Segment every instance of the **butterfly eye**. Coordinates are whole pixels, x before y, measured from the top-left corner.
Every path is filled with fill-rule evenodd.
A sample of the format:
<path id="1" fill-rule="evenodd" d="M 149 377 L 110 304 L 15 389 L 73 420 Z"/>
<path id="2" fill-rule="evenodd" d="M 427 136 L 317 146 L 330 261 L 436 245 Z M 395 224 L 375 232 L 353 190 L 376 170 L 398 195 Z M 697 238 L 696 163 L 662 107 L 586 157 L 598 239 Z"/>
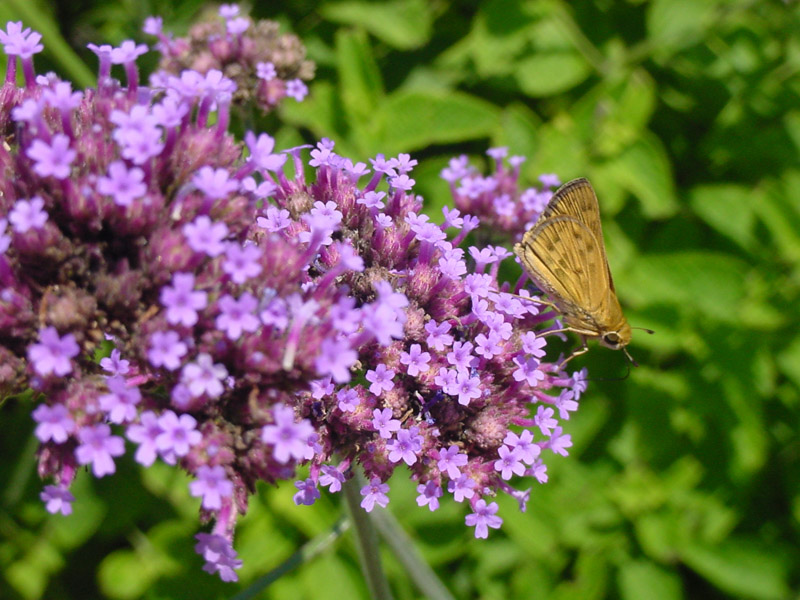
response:
<path id="1" fill-rule="evenodd" d="M 608 347 L 612 349 L 617 349 L 620 343 L 620 339 L 617 333 L 613 332 L 610 333 L 606 333 L 602 338 L 603 343 Z"/>

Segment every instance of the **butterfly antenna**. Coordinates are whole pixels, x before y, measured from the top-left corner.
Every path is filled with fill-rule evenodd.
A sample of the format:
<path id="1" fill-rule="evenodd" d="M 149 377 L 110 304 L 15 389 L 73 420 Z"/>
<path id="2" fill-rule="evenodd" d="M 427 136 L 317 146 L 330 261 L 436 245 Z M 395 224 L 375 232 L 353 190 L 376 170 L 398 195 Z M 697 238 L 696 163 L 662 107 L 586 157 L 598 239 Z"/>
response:
<path id="1" fill-rule="evenodd" d="M 631 329 L 636 329 L 644 331 L 649 334 L 651 334 L 651 335 L 655 333 L 655 331 L 653 330 L 641 327 L 631 327 Z"/>

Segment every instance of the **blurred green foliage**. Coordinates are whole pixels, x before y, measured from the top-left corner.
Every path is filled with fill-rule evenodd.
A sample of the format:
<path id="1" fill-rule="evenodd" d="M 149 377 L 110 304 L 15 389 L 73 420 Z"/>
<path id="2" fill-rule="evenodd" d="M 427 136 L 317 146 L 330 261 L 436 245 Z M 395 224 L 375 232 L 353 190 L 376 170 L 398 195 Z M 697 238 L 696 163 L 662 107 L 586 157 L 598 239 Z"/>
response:
<path id="1" fill-rule="evenodd" d="M 455 597 L 569 599 L 791 598 L 800 584 L 800 444 L 798 438 L 800 363 L 800 14 L 796 1 L 694 0 L 428 2 L 424 0 L 299 2 L 257 3 L 252 16 L 276 19 L 303 38 L 319 68 L 309 101 L 289 106 L 258 124 L 285 145 L 331 137 L 340 153 L 361 161 L 380 153 L 411 152 L 421 163 L 413 174 L 434 215 L 450 198 L 438 173 L 449 157 L 465 153 L 481 164 L 486 147 L 502 145 L 528 157 L 523 174 L 531 183 L 542 171 L 590 178 L 599 195 L 616 287 L 632 324 L 657 330 L 652 337 L 637 332 L 631 350 L 642 365 L 623 381 L 594 381 L 569 427 L 575 443 L 569 458 L 550 460 L 550 482 L 533 490 L 527 513 L 520 514 L 512 500 L 500 499 L 504 528 L 481 542 L 463 526 L 464 507 L 448 500 L 436 514 L 417 509 L 411 484 L 396 476 L 390 506 Z M 338 498 L 326 496 L 312 508 L 293 506 L 291 486 L 260 490 L 240 525 L 236 546 L 245 562 L 239 585 L 226 585 L 200 571 L 201 561 L 192 551 L 197 502 L 188 496 L 185 480 L 171 469 L 138 470 L 128 461 L 111 481 L 77 478 L 75 514 L 68 519 L 48 516 L 38 502 L 29 406 L 20 400 L 2 406 L 0 490 L 0 596 L 4 598 L 227 598 L 285 559 L 307 540 L 330 529 L 340 513 Z M 86 43 L 136 38 L 144 15 L 162 13 L 169 28 L 179 33 L 202 7 L 197 0 L 171 2 L 76 0 L 68 4 L 6 0 L 0 6 L 0 22 L 20 18 L 44 34 L 47 51 L 36 65 L 88 84 Z M 328 551 L 276 582 L 266 598 L 367 597 L 349 534 Z M 581 358 L 597 379 L 625 373 L 622 355 L 598 348 Z M 386 551 L 386 567 L 398 598 L 418 597 L 398 562 Z"/>

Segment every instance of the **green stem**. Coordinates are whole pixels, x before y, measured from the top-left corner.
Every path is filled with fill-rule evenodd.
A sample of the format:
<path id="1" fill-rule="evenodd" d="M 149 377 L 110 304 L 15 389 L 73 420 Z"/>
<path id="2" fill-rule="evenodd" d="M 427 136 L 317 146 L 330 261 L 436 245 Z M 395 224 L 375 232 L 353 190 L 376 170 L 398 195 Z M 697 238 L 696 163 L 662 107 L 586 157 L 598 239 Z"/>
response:
<path id="1" fill-rule="evenodd" d="M 309 541 L 277 567 L 256 580 L 247 588 L 232 598 L 232 600 L 248 600 L 255 597 L 268 586 L 286 573 L 311 560 L 329 547 L 350 527 L 348 519 L 342 518 L 334 525 L 332 529 L 321 534 Z"/>
<path id="2" fill-rule="evenodd" d="M 365 484 L 362 476 L 357 474 L 342 485 L 351 522 L 356 534 L 356 544 L 363 572 L 365 576 L 370 593 L 370 597 L 374 600 L 392 600 L 392 595 L 380 562 L 380 551 L 376 532 L 368 515 L 360 505 L 360 490 Z"/>
<path id="3" fill-rule="evenodd" d="M 435 573 L 417 551 L 413 541 L 397 521 L 393 514 L 387 510 L 373 512 L 370 516 L 382 538 L 389 546 L 401 564 L 424 598 L 431 600 L 454 600 L 454 598 Z"/>

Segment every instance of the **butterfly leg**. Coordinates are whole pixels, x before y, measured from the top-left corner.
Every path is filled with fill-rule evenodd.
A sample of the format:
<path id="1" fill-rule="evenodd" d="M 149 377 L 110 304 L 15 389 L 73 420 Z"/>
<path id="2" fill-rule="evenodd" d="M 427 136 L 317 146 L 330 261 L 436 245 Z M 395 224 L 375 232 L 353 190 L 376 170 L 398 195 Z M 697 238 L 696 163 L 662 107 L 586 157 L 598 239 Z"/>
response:
<path id="1" fill-rule="evenodd" d="M 579 349 L 574 351 L 565 359 L 560 363 L 557 368 L 559 371 L 563 370 L 566 364 L 574 358 L 588 352 L 589 348 L 586 342 L 586 338 L 583 338 L 583 346 Z"/>

